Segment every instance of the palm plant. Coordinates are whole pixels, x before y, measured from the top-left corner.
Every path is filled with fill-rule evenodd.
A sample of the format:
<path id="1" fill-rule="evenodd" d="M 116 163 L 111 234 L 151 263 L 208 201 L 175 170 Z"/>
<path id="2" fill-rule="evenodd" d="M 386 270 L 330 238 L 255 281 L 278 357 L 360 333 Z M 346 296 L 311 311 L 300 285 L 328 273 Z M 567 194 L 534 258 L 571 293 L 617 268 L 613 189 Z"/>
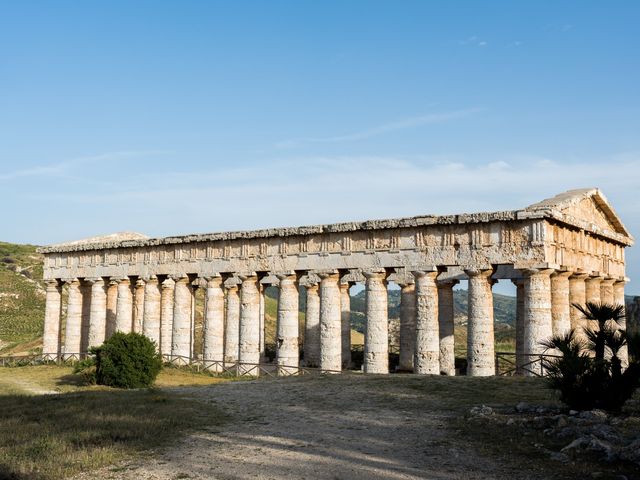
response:
<path id="1" fill-rule="evenodd" d="M 624 316 L 624 306 L 589 302 L 584 306 L 576 304 L 572 305 L 579 310 L 590 324 L 583 329 L 585 340 L 581 340 L 574 329 L 563 335 L 555 336 L 543 342 L 542 346 L 559 352 L 560 356 L 543 360 L 548 376 L 548 382 L 550 387 L 560 392 L 560 399 L 570 407 L 576 409 L 602 408 L 606 410 L 619 411 L 640 384 L 640 364 L 637 360 L 630 363 L 627 369 L 623 371 L 621 351 L 627 343 L 626 331 L 620 327 Z"/>

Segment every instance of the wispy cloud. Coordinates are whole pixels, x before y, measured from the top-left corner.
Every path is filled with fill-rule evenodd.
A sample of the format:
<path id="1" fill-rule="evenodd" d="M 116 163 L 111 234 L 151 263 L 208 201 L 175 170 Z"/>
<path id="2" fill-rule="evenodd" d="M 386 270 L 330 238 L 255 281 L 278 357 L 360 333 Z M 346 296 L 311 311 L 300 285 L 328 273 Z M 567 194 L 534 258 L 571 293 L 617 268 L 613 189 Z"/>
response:
<path id="1" fill-rule="evenodd" d="M 361 140 L 383 135 L 387 133 L 408 129 L 430 124 L 437 124 L 468 117 L 481 111 L 479 107 L 459 110 L 427 114 L 415 117 L 412 117 L 378 126 L 368 129 L 354 132 L 342 135 L 323 137 L 312 137 L 286 140 L 275 143 L 275 146 L 279 148 L 291 148 L 300 146 L 304 144 L 335 143 Z"/>
<path id="2" fill-rule="evenodd" d="M 27 177 L 63 177 L 68 176 L 68 173 L 74 169 L 83 165 L 101 162 L 122 160 L 144 156 L 166 153 L 167 152 L 148 150 L 150 151 L 123 151 L 109 152 L 101 154 L 76 158 L 54 163 L 36 166 L 29 168 L 16 170 L 4 173 L 0 173 L 0 181 L 12 180 Z"/>
<path id="3" fill-rule="evenodd" d="M 489 44 L 488 43 L 487 41 L 476 36 L 471 36 L 467 38 L 459 41 L 459 44 L 465 46 L 485 47 Z"/>

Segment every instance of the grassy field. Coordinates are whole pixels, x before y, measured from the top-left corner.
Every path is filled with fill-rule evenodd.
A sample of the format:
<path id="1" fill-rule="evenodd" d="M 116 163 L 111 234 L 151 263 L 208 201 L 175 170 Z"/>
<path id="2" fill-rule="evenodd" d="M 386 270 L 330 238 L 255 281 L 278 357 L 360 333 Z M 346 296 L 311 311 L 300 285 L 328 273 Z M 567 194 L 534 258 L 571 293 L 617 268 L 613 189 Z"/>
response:
<path id="1" fill-rule="evenodd" d="M 0 368 L 0 478 L 25 479 L 60 479 L 72 474 L 117 463 L 133 456 L 144 454 L 176 440 L 195 426 L 201 429 L 216 428 L 224 421 L 224 415 L 211 406 L 156 389 L 129 391 L 120 391 L 104 387 L 84 386 L 77 375 L 73 375 L 70 367 L 48 366 Z M 195 374 L 176 369 L 164 369 L 157 380 L 156 387 L 170 387 L 184 385 L 201 385 L 230 381 L 201 374 Z"/>

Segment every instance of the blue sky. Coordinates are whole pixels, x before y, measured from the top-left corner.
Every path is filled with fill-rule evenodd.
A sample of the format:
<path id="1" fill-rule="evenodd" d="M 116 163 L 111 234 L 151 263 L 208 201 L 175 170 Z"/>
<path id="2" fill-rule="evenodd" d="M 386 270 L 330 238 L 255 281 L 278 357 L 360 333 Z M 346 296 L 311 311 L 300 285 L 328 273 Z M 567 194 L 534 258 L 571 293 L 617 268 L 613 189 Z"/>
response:
<path id="1" fill-rule="evenodd" d="M 600 186 L 634 235 L 640 236 L 640 28 L 640 3 L 633 1 L 439 2 L 313 1 L 0 2 L 0 175 L 2 240 L 46 244 L 117 231 L 139 231 L 152 236 L 413 215 L 518 208 L 573 187 Z M 640 253 L 628 249 L 628 276 L 640 279 Z M 634 281 L 627 291 L 640 294 L 640 281 Z"/>

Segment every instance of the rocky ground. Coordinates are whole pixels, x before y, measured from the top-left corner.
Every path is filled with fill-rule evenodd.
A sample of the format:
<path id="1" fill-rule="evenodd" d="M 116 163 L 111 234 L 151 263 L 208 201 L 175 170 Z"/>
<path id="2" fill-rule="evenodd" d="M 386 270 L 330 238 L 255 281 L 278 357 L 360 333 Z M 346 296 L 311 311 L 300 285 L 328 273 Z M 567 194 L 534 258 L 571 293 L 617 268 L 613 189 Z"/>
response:
<path id="1" fill-rule="evenodd" d="M 474 398 L 466 398 L 465 381 L 432 380 L 411 376 L 378 377 L 355 375 L 336 377 L 297 378 L 231 383 L 201 388 L 178 388 L 174 393 L 214 404 L 230 415 L 224 426 L 196 431 L 171 448 L 131 462 L 76 478 L 161 479 L 412 479 L 504 479 L 584 478 L 584 469 L 575 467 L 574 456 L 597 449 L 591 435 L 603 442 L 613 442 L 605 437 L 615 421 L 593 412 L 585 415 L 564 415 L 553 404 L 539 407 L 521 403 L 517 409 L 512 406 L 472 406 Z M 541 445 L 522 458 L 517 450 L 483 449 L 472 434 L 477 426 L 486 432 L 496 430 L 494 448 L 507 441 L 500 437 L 502 430 L 515 432 L 517 438 L 527 437 L 527 430 L 533 435 L 522 442 L 533 441 L 539 430 L 541 435 L 564 435 L 566 428 L 566 451 L 552 451 Z M 616 449 L 617 460 L 634 447 Z M 575 438 L 584 438 L 587 443 L 571 446 Z"/>

